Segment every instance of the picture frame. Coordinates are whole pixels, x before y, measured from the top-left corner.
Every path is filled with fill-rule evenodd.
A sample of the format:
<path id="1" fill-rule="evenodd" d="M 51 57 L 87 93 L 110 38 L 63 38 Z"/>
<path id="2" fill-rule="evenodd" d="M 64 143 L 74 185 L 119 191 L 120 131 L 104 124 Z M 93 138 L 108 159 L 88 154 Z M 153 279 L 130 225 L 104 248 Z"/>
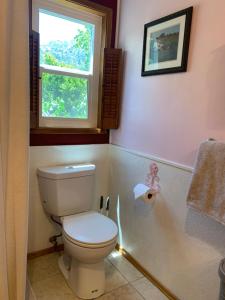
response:
<path id="1" fill-rule="evenodd" d="M 187 72 L 187 67 L 189 47 L 190 38 L 193 7 L 190 7 L 146 24 L 144 26 L 143 52 L 142 57 L 142 71 L 141 75 L 144 76 L 156 75 L 172 73 L 183 72 Z"/>

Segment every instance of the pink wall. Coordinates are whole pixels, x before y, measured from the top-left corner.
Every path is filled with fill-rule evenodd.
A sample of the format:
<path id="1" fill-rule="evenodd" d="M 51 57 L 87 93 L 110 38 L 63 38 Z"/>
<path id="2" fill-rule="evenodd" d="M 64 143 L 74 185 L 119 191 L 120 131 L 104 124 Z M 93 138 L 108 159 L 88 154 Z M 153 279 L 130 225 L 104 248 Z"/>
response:
<path id="1" fill-rule="evenodd" d="M 171 1 L 165 0 L 123 0 L 121 10 L 120 34 L 119 38 L 120 46 L 126 51 L 125 58 L 125 69 L 123 99 L 121 123 L 120 129 L 111 132 L 111 142 L 118 145 L 173 161 L 192 166 L 199 143 L 209 137 L 225 141 L 225 0 L 175 0 Z M 188 72 L 169 75 L 152 76 L 143 78 L 141 74 L 143 31 L 144 24 L 192 5 L 194 6 L 194 10 L 189 57 Z"/>

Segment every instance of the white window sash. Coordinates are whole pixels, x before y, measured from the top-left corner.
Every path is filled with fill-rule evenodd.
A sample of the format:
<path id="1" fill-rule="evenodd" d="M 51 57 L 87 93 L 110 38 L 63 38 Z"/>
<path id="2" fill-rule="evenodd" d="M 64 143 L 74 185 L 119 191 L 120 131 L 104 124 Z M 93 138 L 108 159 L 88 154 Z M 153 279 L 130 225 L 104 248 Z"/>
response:
<path id="1" fill-rule="evenodd" d="M 39 110 L 39 123 L 41 127 L 60 127 L 65 128 L 69 127 L 73 128 L 74 127 L 87 128 L 91 127 L 93 123 L 92 118 L 92 97 L 91 99 L 92 91 L 92 82 L 93 76 L 89 74 L 89 75 L 71 72 L 66 72 L 63 70 L 57 70 L 53 68 L 50 69 L 41 67 L 40 70 L 40 85 L 39 89 L 40 93 Z M 42 116 L 42 72 L 56 75 L 69 76 L 75 78 L 82 78 L 87 79 L 88 83 L 87 95 L 88 99 L 88 116 L 86 119 L 74 118 L 49 117 L 46 117 Z"/>
<path id="2" fill-rule="evenodd" d="M 68 76 L 79 78 L 84 78 L 89 80 L 93 75 L 87 72 L 84 72 L 82 71 L 65 68 L 53 66 L 43 65 L 41 65 L 40 70 L 40 76 L 41 78 L 41 74 L 44 72 L 52 74 L 54 74 Z"/>
<path id="3" fill-rule="evenodd" d="M 98 96 L 100 72 L 100 62 L 102 46 L 102 17 L 95 15 L 92 13 L 86 12 L 79 10 L 79 6 L 76 5 L 67 1 L 38 0 L 34 0 L 33 5 L 33 29 L 39 33 L 39 11 L 42 9 L 57 13 L 75 19 L 79 19 L 91 23 L 95 25 L 94 54 L 93 69 L 91 73 L 78 70 L 64 68 L 62 67 L 48 66 L 44 65 L 40 66 L 40 76 L 43 71 L 51 73 L 82 78 L 88 78 L 88 119 L 50 118 L 46 117 L 42 117 L 40 113 L 39 114 L 39 126 L 42 127 L 71 128 L 97 128 L 98 110 Z M 40 87 L 39 112 L 41 111 L 42 100 L 41 97 L 41 79 L 40 82 Z"/>

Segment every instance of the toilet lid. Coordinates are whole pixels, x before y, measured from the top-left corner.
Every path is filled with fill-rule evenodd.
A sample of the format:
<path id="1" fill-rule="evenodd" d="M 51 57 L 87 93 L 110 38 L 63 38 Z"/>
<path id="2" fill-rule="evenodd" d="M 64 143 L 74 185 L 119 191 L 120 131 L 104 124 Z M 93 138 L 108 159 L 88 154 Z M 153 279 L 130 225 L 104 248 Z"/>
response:
<path id="1" fill-rule="evenodd" d="M 114 221 L 113 221 L 107 217 L 96 212 L 86 212 L 76 215 L 63 217 L 62 221 L 63 223 L 63 228 L 64 232 L 68 237 L 76 242 L 84 244 L 104 244 L 116 238 L 118 231 L 117 226 Z"/>

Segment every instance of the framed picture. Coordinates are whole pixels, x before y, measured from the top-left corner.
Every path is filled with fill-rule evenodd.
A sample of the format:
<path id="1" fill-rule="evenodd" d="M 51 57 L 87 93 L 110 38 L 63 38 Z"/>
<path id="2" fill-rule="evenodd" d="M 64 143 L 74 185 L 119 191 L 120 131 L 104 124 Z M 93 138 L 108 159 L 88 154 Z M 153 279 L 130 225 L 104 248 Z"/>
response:
<path id="1" fill-rule="evenodd" d="M 142 76 L 156 75 L 161 74 L 181 72 L 185 72 L 187 69 L 188 54 L 191 26 L 193 7 L 188 8 L 149 23 L 144 25 L 143 59 L 142 57 Z"/>

